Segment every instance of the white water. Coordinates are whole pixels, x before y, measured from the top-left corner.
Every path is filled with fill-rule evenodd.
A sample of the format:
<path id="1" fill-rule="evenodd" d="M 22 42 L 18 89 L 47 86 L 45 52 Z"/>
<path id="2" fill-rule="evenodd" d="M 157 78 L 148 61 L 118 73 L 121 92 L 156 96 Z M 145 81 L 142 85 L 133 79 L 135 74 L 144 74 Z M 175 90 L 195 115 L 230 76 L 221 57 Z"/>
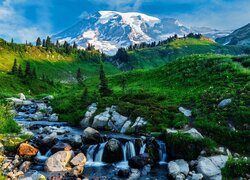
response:
<path id="1" fill-rule="evenodd" d="M 163 142 L 159 141 L 157 142 L 159 145 L 159 152 L 160 162 L 159 163 L 161 164 L 166 163 L 167 159 L 166 146 L 167 145 Z"/>
<path id="2" fill-rule="evenodd" d="M 86 166 L 101 166 L 106 165 L 106 164 L 102 162 L 102 160 L 105 144 L 106 146 L 106 143 L 102 143 L 101 145 L 100 143 L 99 149 L 98 147 L 98 145 L 93 145 L 89 146 L 88 150 L 87 151 L 87 159 Z M 97 152 L 95 156 L 95 152 L 97 147 L 98 149 L 98 151 Z"/>
<path id="3" fill-rule="evenodd" d="M 140 149 L 140 153 L 138 154 L 142 154 L 145 153 L 146 148 L 146 144 L 143 144 Z"/>
<path id="4" fill-rule="evenodd" d="M 105 143 L 101 143 L 103 144 L 100 144 L 98 151 L 95 157 L 95 162 L 102 162 L 102 159 L 105 145 L 107 144 Z"/>
<path id="5" fill-rule="evenodd" d="M 136 156 L 135 148 L 133 143 L 131 141 L 127 141 L 129 142 L 126 142 L 125 146 L 123 148 L 124 161 L 126 161 L 135 156 Z"/>

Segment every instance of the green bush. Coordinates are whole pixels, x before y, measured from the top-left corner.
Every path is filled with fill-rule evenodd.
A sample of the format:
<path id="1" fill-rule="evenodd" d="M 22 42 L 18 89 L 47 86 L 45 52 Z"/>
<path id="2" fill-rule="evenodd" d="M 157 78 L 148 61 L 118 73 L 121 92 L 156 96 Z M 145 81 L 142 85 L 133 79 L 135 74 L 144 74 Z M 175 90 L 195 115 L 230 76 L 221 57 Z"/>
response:
<path id="1" fill-rule="evenodd" d="M 229 159 L 226 164 L 224 168 L 222 170 L 223 179 L 227 180 L 236 178 L 241 177 L 246 177 L 246 174 L 249 174 L 250 166 L 250 161 L 249 159 L 247 160 L 240 159 L 240 160 Z"/>
<path id="2" fill-rule="evenodd" d="M 9 108 L 7 106 L 1 105 L 0 106 L 0 134 L 13 133 L 19 133 L 21 129 L 19 125 L 13 120 L 13 114 L 12 116 L 9 112 Z"/>
<path id="3" fill-rule="evenodd" d="M 186 160 L 192 160 L 197 159 L 197 158 L 202 150 L 205 150 L 208 154 L 212 154 L 214 152 L 216 145 L 214 141 L 209 138 L 193 138 L 190 134 L 178 133 L 174 133 L 170 134 L 166 134 L 166 144 L 169 158 L 172 159 L 176 159 L 183 158 Z"/>

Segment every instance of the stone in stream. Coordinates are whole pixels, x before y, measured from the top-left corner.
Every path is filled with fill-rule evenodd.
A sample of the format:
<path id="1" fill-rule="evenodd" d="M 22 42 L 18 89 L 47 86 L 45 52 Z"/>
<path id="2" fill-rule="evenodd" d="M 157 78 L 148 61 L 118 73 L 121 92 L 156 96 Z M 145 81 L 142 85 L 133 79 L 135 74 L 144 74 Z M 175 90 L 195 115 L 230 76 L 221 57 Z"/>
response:
<path id="1" fill-rule="evenodd" d="M 61 172 L 66 171 L 69 169 L 65 166 L 69 163 L 73 156 L 73 151 L 60 151 L 56 153 L 48 158 L 45 163 L 45 169 L 50 172 Z"/>
<path id="2" fill-rule="evenodd" d="M 107 163 L 111 163 L 118 162 L 122 161 L 124 159 L 123 154 L 122 144 L 117 140 L 115 139 L 110 139 L 107 143 L 104 148 L 103 157 L 103 161 Z"/>
<path id="3" fill-rule="evenodd" d="M 85 129 L 83 133 L 84 139 L 85 142 L 83 143 L 90 144 L 96 144 L 100 143 L 102 139 L 100 133 L 96 130 L 90 127 L 89 127 Z"/>
<path id="4" fill-rule="evenodd" d="M 181 159 L 177 159 L 179 160 L 171 161 L 168 163 L 168 167 L 169 175 L 173 177 L 173 178 L 177 178 L 178 175 L 182 174 L 186 176 L 188 175 L 189 171 L 189 167 L 188 163 L 185 160 Z M 179 176 L 179 180 L 181 177 L 182 176 Z"/>
<path id="5" fill-rule="evenodd" d="M 56 113 L 52 114 L 50 117 L 49 115 L 48 121 L 53 122 L 57 122 L 59 118 L 58 117 Z"/>
<path id="6" fill-rule="evenodd" d="M 71 165 L 76 166 L 84 166 L 87 160 L 85 155 L 82 153 L 80 153 L 76 155 L 70 162 Z"/>
<path id="7" fill-rule="evenodd" d="M 69 144 L 61 142 L 58 142 L 58 143 L 54 145 L 51 149 L 51 151 L 53 154 L 59 151 L 70 151 L 72 148 Z"/>
<path id="8" fill-rule="evenodd" d="M 17 94 L 19 95 L 19 99 L 22 100 L 26 100 L 26 98 L 24 94 L 22 93 Z"/>
<path id="9" fill-rule="evenodd" d="M 37 112 L 34 114 L 32 114 L 28 117 L 32 119 L 30 120 L 39 121 L 40 121 L 44 119 L 44 114 L 41 112 Z"/>
<path id="10" fill-rule="evenodd" d="M 153 163 L 149 156 L 149 154 L 145 153 L 143 154 L 141 154 L 137 156 L 135 156 L 130 159 L 129 160 L 128 162 L 130 167 L 133 168 L 139 169 L 142 168 L 148 164 L 152 164 Z"/>
<path id="11" fill-rule="evenodd" d="M 30 169 L 31 163 L 30 161 L 26 161 L 24 162 L 23 162 L 19 168 L 20 170 L 21 171 L 25 173 Z"/>
<path id="12" fill-rule="evenodd" d="M 118 171 L 117 175 L 121 178 L 128 178 L 130 173 L 129 169 L 122 169 L 118 170 Z"/>
<path id="13" fill-rule="evenodd" d="M 21 156 L 36 156 L 37 152 L 38 154 L 38 149 L 37 149 L 29 144 L 25 143 L 23 143 L 19 146 L 18 150 L 18 154 Z"/>

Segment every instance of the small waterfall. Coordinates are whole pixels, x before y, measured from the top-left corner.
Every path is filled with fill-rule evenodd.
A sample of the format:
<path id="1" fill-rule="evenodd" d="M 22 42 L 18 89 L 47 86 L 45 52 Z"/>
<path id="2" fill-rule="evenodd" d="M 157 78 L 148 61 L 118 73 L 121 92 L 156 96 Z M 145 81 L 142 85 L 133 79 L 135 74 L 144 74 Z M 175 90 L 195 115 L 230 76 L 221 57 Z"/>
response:
<path id="1" fill-rule="evenodd" d="M 145 153 L 146 148 L 146 144 L 143 144 L 140 149 L 140 153 L 138 154 L 142 154 Z"/>
<path id="2" fill-rule="evenodd" d="M 102 159 L 104 150 L 106 143 L 101 143 L 103 144 L 100 144 L 98 151 L 95 157 L 95 162 L 102 162 Z"/>
<path id="3" fill-rule="evenodd" d="M 164 142 L 160 141 L 158 141 L 159 147 L 159 151 L 160 163 L 165 163 L 167 159 L 166 144 Z"/>
<path id="4" fill-rule="evenodd" d="M 89 147 L 87 151 L 87 161 L 92 162 L 94 161 L 94 153 L 97 146 L 98 145 L 93 145 L 89 146 Z"/>
<path id="5" fill-rule="evenodd" d="M 126 161 L 130 159 L 131 157 L 136 156 L 135 148 L 133 143 L 131 141 L 127 141 L 129 142 L 126 142 L 125 146 L 123 148 L 124 161 Z"/>
<path id="6" fill-rule="evenodd" d="M 45 155 L 46 157 L 50 157 L 52 154 L 51 150 L 48 150 Z"/>

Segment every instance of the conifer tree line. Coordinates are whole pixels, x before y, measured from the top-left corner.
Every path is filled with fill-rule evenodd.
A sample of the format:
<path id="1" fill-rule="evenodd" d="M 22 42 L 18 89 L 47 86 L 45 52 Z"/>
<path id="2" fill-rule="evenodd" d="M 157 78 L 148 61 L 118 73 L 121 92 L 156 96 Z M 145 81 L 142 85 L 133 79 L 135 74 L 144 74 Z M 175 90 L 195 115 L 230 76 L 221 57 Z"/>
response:
<path id="1" fill-rule="evenodd" d="M 18 77 L 22 77 L 30 79 L 37 79 L 37 75 L 36 70 L 35 68 L 31 68 L 30 62 L 26 62 L 25 68 L 24 72 L 21 64 L 19 64 L 18 66 L 17 61 L 18 60 L 14 59 L 14 62 L 10 73 L 13 75 L 17 75 Z"/>

